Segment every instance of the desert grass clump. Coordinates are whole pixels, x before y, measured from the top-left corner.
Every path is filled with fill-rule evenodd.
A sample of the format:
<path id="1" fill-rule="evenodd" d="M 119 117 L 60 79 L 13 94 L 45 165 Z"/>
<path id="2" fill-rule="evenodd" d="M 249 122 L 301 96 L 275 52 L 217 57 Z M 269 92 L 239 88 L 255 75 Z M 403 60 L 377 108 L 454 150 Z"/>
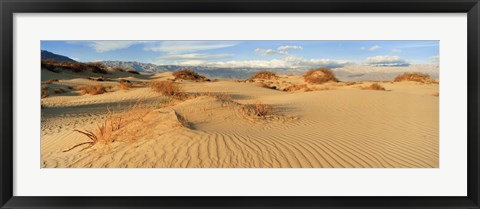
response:
<path id="1" fill-rule="evenodd" d="M 438 97 L 439 96 L 439 92 L 437 92 L 431 95 L 434 96 Z"/>
<path id="2" fill-rule="evenodd" d="M 154 91 L 162 94 L 166 96 L 173 96 L 171 97 L 181 98 L 185 96 L 185 93 L 183 89 L 177 84 L 172 81 L 156 81 L 152 83 L 151 87 Z"/>
<path id="3" fill-rule="evenodd" d="M 280 77 L 278 76 L 277 76 L 275 72 L 268 71 L 264 70 L 260 71 L 259 71 L 254 74 L 250 79 L 250 80 L 259 79 L 277 79 Z"/>
<path id="4" fill-rule="evenodd" d="M 122 80 L 119 80 L 118 88 L 123 90 L 127 90 L 131 88 L 133 85 L 133 83 L 128 80 L 120 79 Z"/>
<path id="5" fill-rule="evenodd" d="M 288 86 L 283 89 L 283 91 L 291 92 L 296 91 L 302 90 L 307 91 L 307 89 L 309 89 L 307 85 L 305 84 L 297 85 L 299 84 L 295 84 Z"/>
<path id="6" fill-rule="evenodd" d="M 247 115 L 257 117 L 264 117 L 272 114 L 273 112 L 273 108 L 271 105 L 262 103 L 261 102 L 257 102 L 253 104 L 247 104 L 243 106 L 243 109 Z"/>
<path id="7" fill-rule="evenodd" d="M 303 76 L 305 81 L 308 83 L 313 84 L 320 84 L 328 82 L 338 82 L 338 80 L 330 69 L 326 68 L 320 68 L 316 69 L 312 69 L 306 72 L 307 73 Z"/>
<path id="8" fill-rule="evenodd" d="M 81 85 L 76 87 L 75 89 L 79 91 L 80 91 L 81 96 L 82 95 L 88 94 L 92 95 L 96 95 L 106 93 L 106 88 L 99 84 L 96 85 Z"/>
<path id="9" fill-rule="evenodd" d="M 374 83 L 370 85 L 365 87 L 361 87 L 362 90 L 376 90 L 385 91 L 386 89 L 381 85 L 377 83 Z"/>
<path id="10" fill-rule="evenodd" d="M 431 82 L 430 76 L 428 74 L 424 73 L 414 72 L 410 72 L 412 73 L 404 73 L 399 75 L 395 77 L 394 82 L 411 81 L 423 83 L 427 83 Z"/>
<path id="11" fill-rule="evenodd" d="M 257 83 L 257 87 L 258 86 L 265 88 L 276 90 L 277 88 L 277 86 L 264 83 L 265 82 L 261 82 Z"/>
<path id="12" fill-rule="evenodd" d="M 193 70 L 189 69 L 182 69 L 177 71 L 174 71 L 172 75 L 176 78 L 174 79 L 179 79 L 197 81 L 203 81 L 207 80 L 205 76 L 199 74 Z"/>
<path id="13" fill-rule="evenodd" d="M 144 130 L 139 130 L 142 128 L 149 128 L 142 124 L 137 124 L 143 122 L 142 118 L 144 118 L 147 114 L 151 112 L 151 108 L 148 108 L 137 105 L 134 105 L 125 111 L 120 113 L 115 114 L 109 110 L 107 117 L 102 123 L 97 124 L 97 127 L 92 130 L 83 130 L 75 129 L 75 131 L 86 136 L 89 140 L 89 141 L 77 144 L 68 149 L 67 149 L 62 152 L 67 152 L 72 150 L 78 147 L 84 145 L 88 145 L 79 151 L 82 151 L 91 147 L 97 144 L 101 144 L 109 146 L 113 143 L 123 138 L 128 141 L 136 140 L 139 136 L 139 134 L 144 134 Z"/>

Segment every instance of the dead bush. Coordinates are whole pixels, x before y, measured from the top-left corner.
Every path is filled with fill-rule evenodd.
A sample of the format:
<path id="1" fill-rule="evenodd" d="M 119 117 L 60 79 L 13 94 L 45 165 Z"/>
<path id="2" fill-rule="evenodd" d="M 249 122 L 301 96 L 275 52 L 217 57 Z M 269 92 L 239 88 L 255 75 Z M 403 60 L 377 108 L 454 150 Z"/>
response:
<path id="1" fill-rule="evenodd" d="M 258 86 L 265 88 L 276 90 L 277 88 L 278 87 L 274 85 L 270 85 L 262 82 L 258 82 L 260 83 L 257 83 L 257 87 Z"/>
<path id="2" fill-rule="evenodd" d="M 320 68 L 316 69 L 312 69 L 310 70 L 303 76 L 305 81 L 311 84 L 321 84 L 327 82 L 338 82 L 338 80 L 335 76 L 333 72 L 329 69 L 325 68 Z"/>
<path id="3" fill-rule="evenodd" d="M 99 84 L 95 85 L 81 85 L 76 87 L 75 89 L 79 91 L 80 91 L 81 96 L 82 95 L 88 94 L 92 95 L 96 95 L 105 93 L 106 91 L 105 87 Z"/>
<path id="4" fill-rule="evenodd" d="M 197 81 L 205 81 L 207 80 L 205 76 L 201 75 L 200 75 L 196 72 L 190 69 L 183 69 L 176 71 L 172 74 L 175 78 L 176 79 L 190 80 Z"/>
<path id="5" fill-rule="evenodd" d="M 289 86 L 288 86 L 283 89 L 283 91 L 285 91 L 289 92 L 302 90 L 307 91 L 309 90 L 308 86 L 306 84 L 296 85 L 298 84 L 294 84 Z"/>
<path id="6" fill-rule="evenodd" d="M 75 129 L 75 131 L 84 135 L 88 137 L 89 141 L 77 144 L 68 149 L 67 149 L 62 152 L 67 152 L 72 150 L 80 146 L 85 145 L 89 145 L 79 151 L 87 149 L 97 144 L 102 144 L 108 146 L 122 138 L 127 141 L 132 141 L 136 140 L 139 134 L 145 134 L 140 132 L 138 127 L 143 127 L 142 124 L 135 124 L 135 122 L 141 122 L 146 115 L 151 112 L 151 108 L 148 108 L 137 105 L 134 105 L 127 110 L 123 112 L 115 114 L 109 110 L 107 118 L 101 123 L 97 125 L 96 129 L 90 130 L 81 130 Z"/>
<path id="7" fill-rule="evenodd" d="M 152 83 L 151 88 L 155 91 L 164 95 L 169 96 L 178 97 L 178 98 L 186 96 L 185 95 L 185 93 L 183 89 L 175 83 L 172 81 L 156 81 Z"/>
<path id="8" fill-rule="evenodd" d="M 381 85 L 377 83 L 374 83 L 368 86 L 362 87 L 360 88 L 363 90 L 376 90 L 385 91 L 386 89 Z"/>
<path id="9" fill-rule="evenodd" d="M 264 104 L 260 102 L 257 102 L 253 104 L 247 104 L 242 107 L 246 114 L 250 116 L 260 117 L 264 117 L 272 114 L 273 112 L 273 108 L 272 106 L 268 104 Z"/>
<path id="10" fill-rule="evenodd" d="M 425 83 L 427 83 L 431 82 L 430 76 L 428 74 L 416 72 L 411 72 L 413 73 L 404 73 L 399 75 L 395 77 L 394 82 L 411 81 Z"/>
<path id="11" fill-rule="evenodd" d="M 250 80 L 259 79 L 277 79 L 280 77 L 278 76 L 277 76 L 275 72 L 268 71 L 264 70 L 257 72 L 250 78 Z"/>
<path id="12" fill-rule="evenodd" d="M 128 80 L 121 79 L 119 82 L 118 87 L 121 89 L 126 90 L 130 89 L 133 85 L 133 83 L 132 83 Z"/>

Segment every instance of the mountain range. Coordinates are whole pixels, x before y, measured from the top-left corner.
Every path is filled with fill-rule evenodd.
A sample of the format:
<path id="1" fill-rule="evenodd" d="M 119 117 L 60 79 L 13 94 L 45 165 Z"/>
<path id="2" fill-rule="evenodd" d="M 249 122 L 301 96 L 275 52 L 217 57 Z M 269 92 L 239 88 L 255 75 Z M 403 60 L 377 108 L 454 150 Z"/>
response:
<path id="1" fill-rule="evenodd" d="M 144 74 L 151 74 L 165 72 L 173 72 L 183 68 L 188 68 L 197 72 L 210 78 L 239 79 L 245 79 L 251 77 L 252 75 L 260 70 L 266 70 L 273 71 L 279 74 L 298 75 L 303 75 L 307 69 L 281 68 L 231 68 L 223 67 L 201 66 L 164 65 L 157 65 L 149 63 L 144 63 L 133 61 L 99 61 L 109 67 L 120 67 L 126 69 L 133 69 Z M 388 80 L 392 80 L 395 76 L 404 72 L 417 72 L 428 73 L 433 79 L 437 79 L 439 76 L 439 65 L 421 64 L 414 64 L 408 66 L 384 67 L 361 65 L 346 66 L 341 68 L 336 68 L 332 69 L 337 77 L 343 81 Z M 42 60 L 51 59 L 64 62 L 76 62 L 76 61 L 68 57 L 56 54 L 48 51 L 42 50 L 41 53 Z"/>
<path id="2" fill-rule="evenodd" d="M 41 50 L 41 60 L 53 60 L 61 62 L 78 62 L 66 56 L 56 54 L 45 50 Z"/>

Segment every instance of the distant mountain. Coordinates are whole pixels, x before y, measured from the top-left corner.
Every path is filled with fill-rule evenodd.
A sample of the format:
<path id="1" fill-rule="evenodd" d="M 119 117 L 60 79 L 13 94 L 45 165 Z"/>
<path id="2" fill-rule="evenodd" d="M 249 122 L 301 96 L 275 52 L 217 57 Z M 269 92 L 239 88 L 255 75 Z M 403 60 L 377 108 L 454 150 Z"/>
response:
<path id="1" fill-rule="evenodd" d="M 226 68 L 203 66 L 192 66 L 170 65 L 157 65 L 149 63 L 143 63 L 132 61 L 102 61 L 103 64 L 110 67 L 120 67 L 126 69 L 135 69 L 136 71 L 148 74 L 158 73 L 165 72 L 173 72 L 183 68 L 188 68 L 193 70 L 197 72 L 210 78 L 216 78 L 239 79 L 244 79 L 249 77 L 257 71 L 260 70 L 267 70 L 264 68 L 260 69 L 252 68 Z"/>
<path id="2" fill-rule="evenodd" d="M 164 72 L 173 72 L 183 68 L 188 68 L 197 72 L 210 78 L 237 79 L 245 79 L 251 77 L 256 72 L 260 70 L 267 70 L 275 72 L 279 74 L 288 75 L 303 75 L 307 69 L 275 68 L 230 68 L 206 66 L 191 66 L 169 65 L 157 65 L 148 63 L 117 61 L 102 61 L 102 63 L 110 67 L 132 68 L 139 72 L 150 74 Z M 337 77 L 342 81 L 382 80 L 392 80 L 397 75 L 404 72 L 419 72 L 428 73 L 432 78 L 437 79 L 439 73 L 438 65 L 422 65 L 416 64 L 412 65 L 399 67 L 381 67 L 375 66 L 355 65 L 332 69 Z"/>
<path id="3" fill-rule="evenodd" d="M 41 50 L 41 60 L 53 60 L 61 62 L 78 62 L 66 56 L 59 55 L 45 50 Z"/>
<path id="4" fill-rule="evenodd" d="M 249 67 L 239 68 L 218 67 L 206 66 L 192 66 L 170 65 L 157 65 L 149 63 L 144 63 L 133 61 L 102 61 L 100 62 L 109 67 L 120 67 L 126 69 L 132 69 L 145 74 L 149 74 L 165 72 L 173 72 L 183 68 L 188 68 L 197 72 L 210 78 L 237 79 L 245 79 L 250 77 L 259 70 L 267 70 L 275 72 L 278 74 L 289 75 L 303 75 L 307 69 L 279 68 L 253 68 Z M 404 72 L 417 72 L 428 73 L 432 78 L 437 79 L 439 76 L 439 66 L 432 64 L 413 64 L 408 66 L 397 66 L 393 67 L 358 65 L 351 65 L 332 69 L 339 80 L 344 81 L 386 80 L 391 80 L 397 75 Z M 76 62 L 76 61 L 68 57 L 52 53 L 52 52 L 41 50 L 42 60 L 51 59 L 64 62 Z"/>

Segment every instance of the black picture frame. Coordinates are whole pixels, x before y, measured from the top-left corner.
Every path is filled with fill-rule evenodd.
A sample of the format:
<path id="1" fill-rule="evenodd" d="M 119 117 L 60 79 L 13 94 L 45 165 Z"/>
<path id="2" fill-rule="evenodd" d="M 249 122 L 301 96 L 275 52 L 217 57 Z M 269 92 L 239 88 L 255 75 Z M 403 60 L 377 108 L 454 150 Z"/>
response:
<path id="1" fill-rule="evenodd" d="M 1 14 L 1 54 L 0 59 L 1 67 L 0 104 L 2 124 L 0 130 L 1 135 L 0 152 L 0 202 L 1 208 L 145 208 L 334 208 L 479 208 L 479 131 L 478 122 L 479 116 L 478 101 L 480 74 L 479 62 L 480 58 L 479 35 L 480 5 L 478 0 L 335 0 L 233 0 L 229 1 L 223 0 L 93 0 L 0 0 Z M 282 12 L 293 13 L 468 13 L 468 24 L 468 159 L 468 195 L 464 197 L 359 197 L 221 197 L 64 197 L 31 197 L 13 196 L 13 116 L 13 48 L 13 13 L 204 13 L 278 13 Z"/>

